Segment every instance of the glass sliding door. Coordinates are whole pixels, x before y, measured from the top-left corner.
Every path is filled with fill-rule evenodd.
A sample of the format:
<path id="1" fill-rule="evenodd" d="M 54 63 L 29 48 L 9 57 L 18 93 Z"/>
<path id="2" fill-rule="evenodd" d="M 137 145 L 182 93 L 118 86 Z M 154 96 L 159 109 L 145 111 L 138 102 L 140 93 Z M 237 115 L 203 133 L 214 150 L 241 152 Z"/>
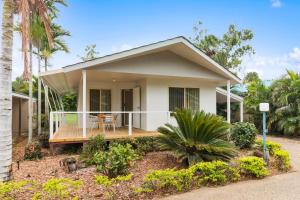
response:
<path id="1" fill-rule="evenodd" d="M 111 111 L 111 90 L 107 89 L 90 89 L 90 111 L 94 111 L 97 112 L 101 111 L 103 112 L 107 111 Z"/>

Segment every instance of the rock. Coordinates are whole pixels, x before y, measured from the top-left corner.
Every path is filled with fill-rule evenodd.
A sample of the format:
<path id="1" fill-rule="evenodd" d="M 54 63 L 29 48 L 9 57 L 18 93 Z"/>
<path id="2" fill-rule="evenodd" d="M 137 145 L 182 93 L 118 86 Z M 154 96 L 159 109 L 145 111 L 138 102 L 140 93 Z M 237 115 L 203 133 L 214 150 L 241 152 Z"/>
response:
<path id="1" fill-rule="evenodd" d="M 65 171 L 69 173 L 77 170 L 76 159 L 74 157 L 71 157 L 63 159 L 60 161 L 60 166 L 64 168 Z"/>

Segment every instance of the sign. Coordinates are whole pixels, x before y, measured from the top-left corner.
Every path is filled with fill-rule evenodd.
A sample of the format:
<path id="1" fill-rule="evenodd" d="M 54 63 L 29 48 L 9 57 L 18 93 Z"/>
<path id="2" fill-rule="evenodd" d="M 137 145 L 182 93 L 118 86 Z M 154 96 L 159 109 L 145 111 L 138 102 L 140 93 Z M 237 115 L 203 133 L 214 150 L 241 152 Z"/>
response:
<path id="1" fill-rule="evenodd" d="M 269 110 L 269 103 L 260 103 L 259 106 L 259 110 L 262 112 L 268 112 Z"/>

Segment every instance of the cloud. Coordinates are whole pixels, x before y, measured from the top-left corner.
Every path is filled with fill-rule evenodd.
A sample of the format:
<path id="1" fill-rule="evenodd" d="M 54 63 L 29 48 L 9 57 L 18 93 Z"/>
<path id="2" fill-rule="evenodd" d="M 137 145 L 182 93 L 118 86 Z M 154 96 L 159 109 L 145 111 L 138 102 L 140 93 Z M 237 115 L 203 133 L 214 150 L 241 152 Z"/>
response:
<path id="1" fill-rule="evenodd" d="M 289 55 L 291 58 L 298 62 L 300 62 L 300 48 L 296 47 L 294 48 L 293 49 L 293 50 Z"/>
<path id="2" fill-rule="evenodd" d="M 296 47 L 292 49 L 292 51 L 288 53 L 281 56 L 267 56 L 255 55 L 251 57 L 245 58 L 243 62 L 243 73 L 241 76 L 245 75 L 248 72 L 254 71 L 258 73 L 261 77 L 262 79 L 266 80 L 270 80 L 278 78 L 282 75 L 286 73 L 286 69 L 294 70 L 295 71 L 299 71 L 300 69 L 300 47 Z"/>
<path id="3" fill-rule="evenodd" d="M 282 7 L 282 3 L 281 0 L 271 0 L 271 6 L 275 8 L 279 8 Z"/>
<path id="4" fill-rule="evenodd" d="M 131 45 L 127 44 L 123 44 L 119 46 L 113 46 L 112 48 L 112 52 L 118 52 L 128 50 L 133 48 Z"/>

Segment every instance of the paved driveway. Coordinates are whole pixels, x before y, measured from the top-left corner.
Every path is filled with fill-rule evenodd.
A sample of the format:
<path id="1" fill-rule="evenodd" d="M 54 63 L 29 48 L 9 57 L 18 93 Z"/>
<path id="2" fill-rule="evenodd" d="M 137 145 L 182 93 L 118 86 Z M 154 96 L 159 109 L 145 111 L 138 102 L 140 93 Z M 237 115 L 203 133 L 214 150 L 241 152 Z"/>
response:
<path id="1" fill-rule="evenodd" d="M 265 178 L 266 179 L 258 180 L 244 181 L 235 183 L 220 187 L 216 187 L 212 188 L 204 187 L 187 193 L 171 196 L 165 199 L 180 200 L 191 200 L 195 199 L 200 200 L 296 200 L 300 199 L 300 141 L 296 141 L 294 140 L 281 138 L 269 137 L 269 140 L 275 141 L 282 144 L 283 148 L 289 151 L 290 155 L 291 155 L 293 168 L 292 172 L 288 173 Z"/>

